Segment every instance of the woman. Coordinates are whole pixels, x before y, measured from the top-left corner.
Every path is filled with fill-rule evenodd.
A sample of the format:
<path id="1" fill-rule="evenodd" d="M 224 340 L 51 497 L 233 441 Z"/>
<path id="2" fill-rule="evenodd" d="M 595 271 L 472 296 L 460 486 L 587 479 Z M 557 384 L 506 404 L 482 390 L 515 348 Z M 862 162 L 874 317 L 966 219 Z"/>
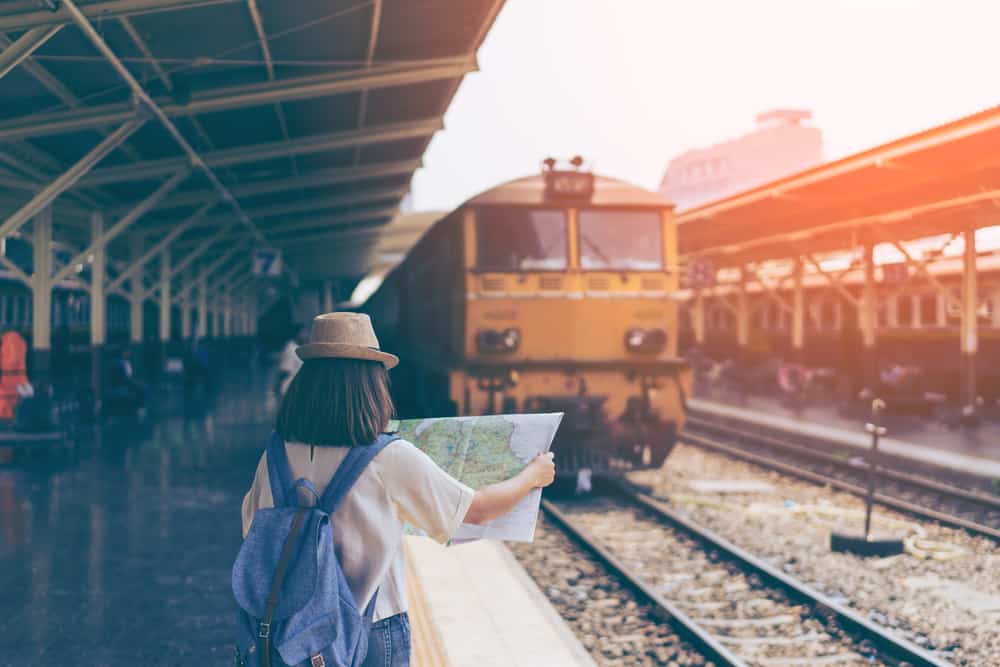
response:
<path id="1" fill-rule="evenodd" d="M 375 457 L 335 512 L 332 523 L 335 549 L 359 609 L 365 607 L 378 590 L 365 667 L 397 667 L 409 664 L 410 638 L 407 612 L 403 523 L 413 524 L 438 542 L 446 543 L 461 523 L 483 524 L 508 512 L 533 489 L 546 486 L 554 480 L 553 454 L 541 454 L 514 478 L 475 491 L 454 479 L 408 441 L 396 439 Z M 394 412 L 388 388 L 388 371 L 398 363 L 397 356 L 381 351 L 367 314 L 331 313 L 315 317 L 308 342 L 296 348 L 303 365 L 290 384 L 279 409 L 276 430 L 284 442 L 293 479 L 308 478 L 321 494 L 351 447 L 370 445 L 386 427 Z M 242 503 L 243 533 L 246 537 L 256 509 L 273 507 L 265 453 L 258 465 L 253 485 Z"/>

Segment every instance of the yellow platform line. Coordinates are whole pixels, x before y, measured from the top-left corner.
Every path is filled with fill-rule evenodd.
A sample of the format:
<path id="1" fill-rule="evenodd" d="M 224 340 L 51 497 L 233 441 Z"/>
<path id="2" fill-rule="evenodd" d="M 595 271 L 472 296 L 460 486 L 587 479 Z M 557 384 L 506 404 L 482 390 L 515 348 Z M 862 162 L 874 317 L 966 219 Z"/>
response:
<path id="1" fill-rule="evenodd" d="M 448 663 L 441 637 L 434 623 L 419 577 L 412 564 L 412 555 L 407 547 L 407 583 L 412 644 L 411 667 L 448 667 Z"/>

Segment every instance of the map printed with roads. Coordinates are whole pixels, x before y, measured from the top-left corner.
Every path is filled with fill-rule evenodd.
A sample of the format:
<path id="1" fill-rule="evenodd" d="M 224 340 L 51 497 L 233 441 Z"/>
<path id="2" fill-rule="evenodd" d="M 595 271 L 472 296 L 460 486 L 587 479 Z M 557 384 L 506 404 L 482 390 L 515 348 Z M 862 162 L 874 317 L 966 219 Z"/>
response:
<path id="1" fill-rule="evenodd" d="M 517 473 L 538 454 L 548 451 L 562 418 L 562 413 L 545 414 L 521 414 L 399 420 L 389 426 L 402 437 L 411 442 L 455 478 L 474 489 L 508 479 Z M 453 537 L 452 544 L 477 539 L 489 539 L 509 541 L 532 541 L 541 498 L 541 489 L 535 489 L 508 514 L 482 526 L 463 524 Z"/>

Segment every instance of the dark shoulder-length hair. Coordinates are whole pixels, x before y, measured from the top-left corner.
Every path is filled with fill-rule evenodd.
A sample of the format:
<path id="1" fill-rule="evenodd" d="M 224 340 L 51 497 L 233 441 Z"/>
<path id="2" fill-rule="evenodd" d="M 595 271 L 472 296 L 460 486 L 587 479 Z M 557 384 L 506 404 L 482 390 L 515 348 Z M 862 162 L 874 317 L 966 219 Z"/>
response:
<path id="1" fill-rule="evenodd" d="M 285 442 L 299 442 L 316 446 L 358 446 L 369 445 L 384 431 L 393 415 L 393 405 L 389 390 L 388 372 L 381 362 L 343 358 L 314 358 L 305 361 L 290 384 L 282 401 L 277 419 L 276 431 Z"/>

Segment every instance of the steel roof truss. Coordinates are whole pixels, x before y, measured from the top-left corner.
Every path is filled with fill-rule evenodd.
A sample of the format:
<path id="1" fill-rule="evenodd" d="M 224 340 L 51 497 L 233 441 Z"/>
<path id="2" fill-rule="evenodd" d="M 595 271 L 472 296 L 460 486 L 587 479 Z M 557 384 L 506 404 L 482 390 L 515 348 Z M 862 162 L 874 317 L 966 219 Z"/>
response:
<path id="1" fill-rule="evenodd" d="M 263 161 L 289 156 L 319 153 L 353 146 L 374 144 L 430 136 L 442 127 L 441 120 L 436 117 L 432 119 L 367 128 L 361 131 L 356 130 L 304 137 L 287 141 L 269 142 L 209 152 L 203 156 L 204 163 L 212 168 Z M 183 158 L 168 158 L 135 164 L 97 170 L 81 183 L 85 186 L 157 178 L 175 171 L 187 161 Z"/>
<path id="2" fill-rule="evenodd" d="M 187 254 L 183 260 L 178 265 L 175 270 L 179 273 L 182 272 L 220 240 L 234 227 L 235 222 L 230 222 L 221 228 L 213 235 L 203 240 L 196 246 L 194 250 Z"/>
<path id="3" fill-rule="evenodd" d="M 414 160 L 380 163 L 358 167 L 340 167 L 309 172 L 302 176 L 240 184 L 232 187 L 231 191 L 236 198 L 241 198 L 286 191 L 312 188 L 348 182 L 410 174 L 421 166 L 421 159 Z M 167 198 L 160 208 L 167 208 L 198 205 L 214 193 L 207 190 L 196 190 L 177 193 Z M 342 195 L 346 199 L 356 194 L 360 197 L 366 193 L 365 189 L 361 189 L 350 195 Z"/>
<path id="4" fill-rule="evenodd" d="M 784 311 L 788 313 L 794 313 L 794 308 L 779 293 L 776 288 L 764 279 L 754 266 L 752 269 L 750 265 L 745 265 L 744 270 L 752 276 L 770 298 Z M 781 288 L 784 281 L 784 277 L 778 281 L 777 288 Z"/>
<path id="5" fill-rule="evenodd" d="M 191 169 L 186 169 L 177 173 L 162 184 L 131 211 L 102 234 L 100 238 L 96 239 L 59 270 L 52 279 L 57 282 L 67 277 L 73 271 L 73 266 L 84 262 L 98 245 L 106 245 L 140 219 L 151 210 L 170 192 L 189 176 Z"/>
<path id="6" fill-rule="evenodd" d="M 0 53 L 0 79 L 10 72 L 59 31 L 62 26 L 55 26 L 39 27 L 30 29 L 15 41 L 4 48 Z"/>
<path id="7" fill-rule="evenodd" d="M 476 68 L 473 60 L 463 58 L 403 66 L 396 65 L 351 72 L 308 76 L 232 87 L 194 95 L 188 103 L 181 105 L 168 98 L 151 99 L 162 111 L 164 117 L 175 118 L 289 101 L 301 100 L 444 79 L 459 78 Z M 128 104 L 116 103 L 105 105 L 34 115 L 29 118 L 20 118 L 0 123 L 0 140 L 7 141 L 20 140 L 97 128 L 121 122 L 132 113 Z"/>
<path id="8" fill-rule="evenodd" d="M 192 166 L 201 170 L 231 208 L 239 220 L 249 228 L 260 240 L 265 241 L 264 237 L 242 210 L 239 204 L 209 166 L 204 161 L 200 155 L 192 148 L 183 135 L 115 54 L 72 0 L 61 0 L 62 7 L 68 12 L 73 21 L 129 86 L 135 96 L 148 108 L 181 148 Z"/>
<path id="9" fill-rule="evenodd" d="M 101 19 L 170 10 L 185 9 L 234 2 L 238 0 L 103 0 L 89 3 L 83 7 L 82 15 L 90 18 Z M 0 14 L 0 31 L 21 30 L 35 27 L 64 25 L 73 21 L 71 14 L 65 8 L 54 11 L 41 9 L 28 11 L 23 10 Z"/>
<path id="10" fill-rule="evenodd" d="M 860 308 L 860 300 L 845 287 L 843 283 L 843 274 L 839 275 L 835 275 L 822 268 L 812 253 L 805 252 L 802 256 L 808 263 L 812 265 L 817 273 L 821 275 L 839 292 L 840 292 L 849 303 L 856 308 Z"/>
<path id="11" fill-rule="evenodd" d="M 191 216 L 179 224 L 173 226 L 166 236 L 159 240 L 153 247 L 149 249 L 139 258 L 130 264 L 113 280 L 108 284 L 108 289 L 114 289 L 120 287 L 123 282 L 142 270 L 145 265 L 181 235 L 200 221 L 218 202 L 214 201 L 204 205 Z"/>
<path id="12" fill-rule="evenodd" d="M 903 244 L 897 240 L 890 237 L 880 225 L 874 225 L 877 234 L 881 239 L 890 243 L 901 253 L 907 266 L 912 268 L 915 272 L 925 278 L 935 291 L 943 296 L 948 303 L 960 307 L 961 301 L 951 288 L 945 285 L 927 269 L 927 260 L 915 258 Z"/>
<path id="13" fill-rule="evenodd" d="M 88 153 L 34 196 L 30 201 L 9 217 L 0 227 L 0 238 L 6 237 L 19 229 L 29 220 L 50 204 L 61 194 L 70 188 L 85 174 L 122 143 L 145 123 L 146 117 L 133 117 L 106 137 Z"/>

